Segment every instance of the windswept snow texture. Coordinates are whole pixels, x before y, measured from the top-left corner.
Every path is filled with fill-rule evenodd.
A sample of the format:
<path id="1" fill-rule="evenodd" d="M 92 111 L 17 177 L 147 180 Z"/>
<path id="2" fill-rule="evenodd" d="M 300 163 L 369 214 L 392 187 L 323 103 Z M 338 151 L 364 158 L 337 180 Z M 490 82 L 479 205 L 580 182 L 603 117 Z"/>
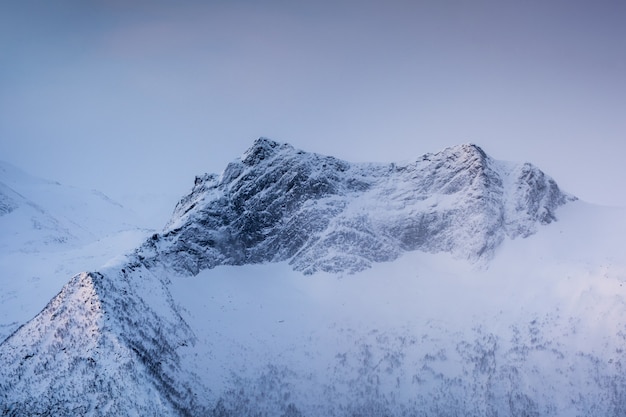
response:
<path id="1" fill-rule="evenodd" d="M 141 218 L 97 191 L 80 189 L 33 177 L 6 163 L 0 161 L 0 341 L 40 311 L 41 307 L 60 290 L 69 277 L 83 270 L 98 268 L 111 258 L 135 249 L 149 234 Z"/>
<path id="2" fill-rule="evenodd" d="M 158 281 L 144 279 L 145 270 L 128 268 L 135 273 L 129 276 L 138 281 L 131 286 L 127 269 L 101 273 L 82 273 L 74 277 L 41 313 L 1 345 L 3 365 L 0 381 L 0 405 L 3 414 L 19 415 L 73 416 L 80 415 L 177 415 L 176 403 L 180 402 L 189 408 L 195 403 L 189 392 L 179 381 L 175 349 L 193 338 L 192 334 L 175 314 L 173 320 L 168 314 L 169 295 L 164 288 L 159 288 Z M 140 289 L 156 297 L 160 301 L 150 305 L 136 292 Z M 140 288 L 146 281 L 155 287 Z"/>
<path id="3" fill-rule="evenodd" d="M 154 234 L 136 252 L 97 272 L 77 274 L 37 317 L 16 331 L 0 347 L 0 415 L 96 415 L 340 417 L 409 416 L 623 416 L 626 412 L 626 291 L 622 285 L 626 279 L 626 210 L 591 206 L 563 194 L 552 180 L 530 165 L 495 162 L 474 145 L 456 146 L 403 165 L 351 164 L 262 139 L 220 176 L 199 177 L 191 194 L 182 200 L 163 234 Z"/>
<path id="4" fill-rule="evenodd" d="M 357 272 L 370 267 L 374 263 L 394 260 L 406 251 L 449 252 L 460 258 L 474 260 L 489 260 L 504 238 L 526 237 L 535 232 L 538 224 L 548 224 L 556 219 L 555 209 L 571 198 L 561 192 L 555 182 L 530 164 L 508 164 L 492 160 L 477 146 L 469 144 L 449 148 L 435 154 L 428 154 L 409 164 L 353 164 L 331 157 L 303 152 L 267 139 L 259 139 L 239 160 L 229 164 L 221 176 L 207 175 L 197 178 L 192 192 L 179 203 L 163 235 L 156 236 L 145 255 L 174 266 L 177 270 L 195 274 L 201 270 L 223 264 L 238 265 L 253 263 L 288 261 L 297 270 L 309 274 L 319 271 L 332 272 Z"/>

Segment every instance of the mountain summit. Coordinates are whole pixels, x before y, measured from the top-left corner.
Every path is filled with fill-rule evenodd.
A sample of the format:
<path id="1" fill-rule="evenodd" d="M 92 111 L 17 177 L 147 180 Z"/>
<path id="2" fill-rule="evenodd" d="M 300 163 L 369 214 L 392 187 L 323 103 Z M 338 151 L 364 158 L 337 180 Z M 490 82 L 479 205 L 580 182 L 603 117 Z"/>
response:
<path id="1" fill-rule="evenodd" d="M 622 250 L 626 243 L 625 212 L 587 205 L 561 191 L 553 180 L 532 165 L 496 161 L 474 144 L 459 145 L 401 164 L 351 163 L 261 138 L 219 175 L 208 174 L 196 177 L 192 191 L 179 202 L 167 226 L 126 257 L 97 271 L 76 274 L 39 314 L 0 344 L 0 414 L 13 416 L 140 415 L 236 417 L 245 416 L 426 416 L 459 415 L 552 416 L 589 415 L 622 416 L 626 412 L 625 341 L 626 265 Z"/>
<path id="2" fill-rule="evenodd" d="M 531 164 L 508 164 L 491 159 L 476 145 L 466 144 L 445 149 L 439 153 L 425 155 L 413 162 L 405 164 L 354 164 L 331 157 L 301 151 L 287 145 L 260 137 L 237 161 L 230 163 L 221 175 L 206 174 L 196 178 L 192 192 L 179 202 L 163 234 L 155 237 L 144 248 L 147 257 L 174 265 L 178 270 L 193 273 L 222 264 L 232 265 L 287 261 L 297 270 L 309 274 L 317 271 L 334 272 L 356 272 L 369 267 L 375 262 L 392 261 L 407 251 L 446 252 L 475 261 L 491 258 L 503 239 L 529 236 L 541 225 L 556 221 L 556 208 L 573 198 L 563 193 L 552 179 Z"/>

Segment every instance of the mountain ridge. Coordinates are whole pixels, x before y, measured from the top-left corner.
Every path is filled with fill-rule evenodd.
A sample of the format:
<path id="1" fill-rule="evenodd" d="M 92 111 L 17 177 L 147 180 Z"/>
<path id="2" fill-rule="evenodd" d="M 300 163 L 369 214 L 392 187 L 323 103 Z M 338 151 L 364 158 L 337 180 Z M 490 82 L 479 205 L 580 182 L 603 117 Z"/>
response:
<path id="1" fill-rule="evenodd" d="M 451 251 L 460 257 L 472 259 L 489 258 L 504 238 L 525 237 L 535 232 L 537 224 L 548 224 L 556 219 L 554 209 L 575 198 L 560 191 L 556 182 L 530 164 L 512 165 L 494 161 L 476 145 L 466 144 L 423 156 L 414 162 L 403 165 L 392 164 L 350 163 L 331 157 L 308 153 L 261 137 L 236 161 L 229 164 L 221 175 L 207 174 L 196 178 L 191 193 L 179 202 L 163 233 L 157 236 L 147 245 L 164 257 L 168 256 L 165 246 L 169 245 L 178 258 L 186 249 L 194 253 L 188 263 L 178 267 L 191 273 L 220 264 L 238 264 L 289 260 L 296 270 L 312 273 L 319 271 L 336 272 L 346 270 L 354 272 L 367 268 L 374 262 L 396 259 L 402 252 L 420 249 L 428 252 Z M 330 254 L 327 248 L 341 245 L 341 257 Z M 511 184 L 508 188 L 503 185 L 505 179 Z"/>
<path id="2" fill-rule="evenodd" d="M 220 174 L 196 177 L 192 191 L 180 201 L 163 232 L 155 234 L 133 253 L 99 271 L 76 275 L 41 313 L 0 345 L 0 409 L 4 414 L 91 415 L 278 416 L 483 415 L 619 415 L 626 410 L 626 379 L 621 374 L 625 320 L 619 309 L 625 302 L 623 269 L 598 266 L 620 262 L 621 212 L 600 213 L 560 191 L 554 181 L 532 165 L 496 162 L 475 145 L 455 146 L 405 164 L 354 164 L 261 139 Z M 570 235 L 590 241 L 614 232 L 615 237 L 591 252 L 584 243 L 571 254 L 566 248 Z M 598 235 L 578 227 L 584 218 L 606 222 Z M 595 328 L 595 319 L 602 319 L 606 326 Z M 490 268 L 474 268 L 483 261 Z"/>

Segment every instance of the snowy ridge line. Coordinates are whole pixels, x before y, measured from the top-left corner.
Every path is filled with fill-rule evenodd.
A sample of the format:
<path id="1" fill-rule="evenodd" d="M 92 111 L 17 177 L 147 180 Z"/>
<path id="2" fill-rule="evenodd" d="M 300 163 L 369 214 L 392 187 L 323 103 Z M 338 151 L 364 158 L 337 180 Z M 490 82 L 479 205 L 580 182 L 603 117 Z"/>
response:
<path id="1" fill-rule="evenodd" d="M 536 232 L 538 226 L 556 221 L 556 208 L 575 198 L 561 191 L 555 181 L 530 164 L 507 164 L 492 160 L 477 145 L 465 144 L 423 156 L 414 162 L 406 164 L 353 164 L 330 157 L 300 151 L 288 145 L 261 138 L 238 160 L 229 164 L 221 175 L 207 174 L 196 178 L 192 192 L 179 202 L 163 233 L 155 236 L 140 251 L 149 263 L 157 259 L 170 263 L 179 271 L 195 274 L 204 269 L 222 265 L 287 261 L 297 270 L 310 274 L 318 271 L 354 273 L 370 267 L 374 262 L 393 261 L 406 251 L 449 252 L 460 258 L 483 262 L 488 261 L 505 238 L 526 237 Z"/>

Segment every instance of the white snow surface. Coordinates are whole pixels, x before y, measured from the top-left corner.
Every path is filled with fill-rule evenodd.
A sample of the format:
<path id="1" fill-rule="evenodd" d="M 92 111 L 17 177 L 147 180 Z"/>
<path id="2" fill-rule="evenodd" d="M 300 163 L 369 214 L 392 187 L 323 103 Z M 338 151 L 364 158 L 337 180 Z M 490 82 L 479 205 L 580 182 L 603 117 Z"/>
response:
<path id="1" fill-rule="evenodd" d="M 621 416 L 626 414 L 626 286 L 626 209 L 601 207 L 579 201 L 543 201 L 552 182 L 530 165 L 487 160 L 486 168 L 498 174 L 485 180 L 480 169 L 468 176 L 461 170 L 453 175 L 425 177 L 419 165 L 399 167 L 401 182 L 388 180 L 389 166 L 363 164 L 346 170 L 355 178 L 366 172 L 375 187 L 355 187 L 352 193 L 324 194 L 317 206 L 341 205 L 342 211 L 306 211 L 294 211 L 294 218 L 303 213 L 334 213 L 327 226 L 313 230 L 325 236 L 339 226 L 355 227 L 351 219 L 372 214 L 357 230 L 387 230 L 386 210 L 398 216 L 391 223 L 424 210 L 448 213 L 473 195 L 486 213 L 476 210 L 462 214 L 476 224 L 450 220 L 458 229 L 445 238 L 455 250 L 426 244 L 424 251 L 401 248 L 381 262 L 366 258 L 367 268 L 342 263 L 344 269 L 324 272 L 324 259 L 314 271 L 299 267 L 311 259 L 274 256 L 287 250 L 282 245 L 262 247 L 253 240 L 253 263 L 219 252 L 213 240 L 213 204 L 247 191 L 246 175 L 274 159 L 256 146 L 219 176 L 199 177 L 191 194 L 182 200 L 164 233 L 152 237 L 135 252 L 108 263 L 99 273 L 77 274 L 34 320 L 30 321 L 0 345 L 0 408 L 4 413 L 55 415 L 118 415 L 299 416 L 598 416 Z M 500 233 L 487 259 L 458 255 L 477 248 L 472 233 L 485 223 Z M 311 252 L 339 260 L 345 245 L 340 242 Z M 200 268 L 193 274 L 179 265 L 203 265 L 197 258 L 214 256 L 224 263 Z M 415 174 L 417 188 L 442 191 L 415 199 L 416 191 L 404 181 Z M 425 156 L 454 162 L 454 152 L 476 150 L 457 146 L 447 153 Z M 307 154 L 315 168 L 321 159 Z M 270 200 L 281 194 L 264 190 Z"/>
<path id="2" fill-rule="evenodd" d="M 234 393 L 243 383 L 250 398 L 263 397 L 255 406 L 270 413 L 281 403 L 280 395 L 285 395 L 307 415 L 342 415 L 340 411 L 376 407 L 367 400 L 378 398 L 393 416 L 415 407 L 428 415 L 454 411 L 465 415 L 516 415 L 522 397 L 530 399 L 525 412 L 559 416 L 585 415 L 605 400 L 605 415 L 618 415 L 624 404 L 620 389 L 625 388 L 621 365 L 625 363 L 626 319 L 626 265 L 623 248 L 626 243 L 626 210 L 604 208 L 577 201 L 568 204 L 559 211 L 559 220 L 529 238 L 506 241 L 486 268 L 446 255 L 408 252 L 396 261 L 379 263 L 361 273 L 340 275 L 321 273 L 310 276 L 295 272 L 286 263 L 219 267 L 192 276 L 171 277 L 171 293 L 180 304 L 181 314 L 198 338 L 198 342 L 180 350 L 184 368 L 193 369 L 212 393 L 224 393 L 231 387 L 230 404 L 244 400 Z"/>
<path id="3" fill-rule="evenodd" d="M 134 249 L 150 234 L 148 226 L 141 217 L 96 190 L 85 190 L 34 177 L 5 162 L 0 162 L 0 340 L 2 340 L 18 327 L 37 314 L 46 303 L 58 292 L 71 276 L 81 271 L 95 270 L 114 257 Z"/>

